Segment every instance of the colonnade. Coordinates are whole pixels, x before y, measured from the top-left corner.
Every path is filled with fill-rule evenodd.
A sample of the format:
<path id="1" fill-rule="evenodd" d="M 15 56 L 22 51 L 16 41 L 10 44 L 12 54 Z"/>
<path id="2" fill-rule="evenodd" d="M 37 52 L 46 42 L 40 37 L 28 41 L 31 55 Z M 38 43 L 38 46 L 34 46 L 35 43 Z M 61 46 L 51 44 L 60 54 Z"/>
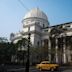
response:
<path id="1" fill-rule="evenodd" d="M 62 53 L 61 62 L 63 63 L 67 63 L 67 59 L 66 46 L 65 41 L 66 41 L 64 37 L 63 39 L 63 49 L 62 47 L 63 52 L 60 53 Z M 59 56 L 58 51 L 59 53 L 58 48 L 58 38 L 56 36 L 55 41 L 55 55 L 54 53 L 55 57 L 54 55 L 55 61 L 57 63 L 59 63 Z M 48 39 L 48 59 L 51 63 L 51 56 L 52 58 L 51 53 L 51 41 L 49 37 Z"/>

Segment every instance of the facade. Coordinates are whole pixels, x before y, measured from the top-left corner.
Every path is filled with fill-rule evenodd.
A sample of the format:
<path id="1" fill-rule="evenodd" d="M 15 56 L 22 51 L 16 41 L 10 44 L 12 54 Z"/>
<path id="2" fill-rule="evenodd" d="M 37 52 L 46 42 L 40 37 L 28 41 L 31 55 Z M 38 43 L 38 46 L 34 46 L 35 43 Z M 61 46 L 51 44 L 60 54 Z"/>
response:
<path id="1" fill-rule="evenodd" d="M 47 44 L 48 52 L 48 60 L 51 61 L 58 63 L 67 63 L 72 61 L 72 44 L 71 46 L 72 40 L 72 22 L 65 23 L 53 26 L 50 26 L 48 19 L 45 13 L 43 12 L 38 8 L 35 8 L 33 9 L 25 15 L 25 16 L 22 21 L 23 27 L 22 31 L 19 31 L 21 32 L 14 34 L 15 33 L 11 33 L 10 37 L 11 41 L 15 43 L 22 38 L 28 38 L 28 34 L 30 33 L 31 35 L 30 37 L 32 45 L 35 47 L 39 47 L 46 46 Z"/>

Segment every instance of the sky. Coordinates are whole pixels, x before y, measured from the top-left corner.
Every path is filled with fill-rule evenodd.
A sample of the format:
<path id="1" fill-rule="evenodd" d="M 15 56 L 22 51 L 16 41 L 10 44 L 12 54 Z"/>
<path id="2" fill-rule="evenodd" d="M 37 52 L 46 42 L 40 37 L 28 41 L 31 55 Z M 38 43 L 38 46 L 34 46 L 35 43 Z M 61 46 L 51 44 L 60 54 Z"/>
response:
<path id="1" fill-rule="evenodd" d="M 68 22 L 72 22 L 72 0 L 0 0 L 0 37 L 7 37 L 9 39 L 11 33 L 15 33 L 21 31 L 22 27 L 23 26 L 21 22 L 22 22 L 22 20 L 26 13 L 32 9 L 37 7 L 47 15 L 48 19 L 49 22 L 51 26 L 60 24 Z"/>

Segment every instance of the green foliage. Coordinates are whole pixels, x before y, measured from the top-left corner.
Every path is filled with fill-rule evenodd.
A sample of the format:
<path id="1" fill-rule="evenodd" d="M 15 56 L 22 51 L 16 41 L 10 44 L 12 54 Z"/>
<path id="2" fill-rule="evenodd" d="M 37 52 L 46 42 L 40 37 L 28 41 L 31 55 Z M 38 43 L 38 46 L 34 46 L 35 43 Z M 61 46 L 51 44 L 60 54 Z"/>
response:
<path id="1" fill-rule="evenodd" d="M 3 37 L 0 37 L 0 43 L 4 42 L 8 42 L 7 38 Z"/>
<path id="2" fill-rule="evenodd" d="M 16 48 L 17 48 L 16 53 L 17 58 L 16 58 L 18 62 L 19 63 L 23 63 L 24 65 L 24 61 L 27 59 L 27 55 L 28 43 L 28 39 L 24 38 L 23 38 L 20 40 L 15 44 Z"/>
<path id="3" fill-rule="evenodd" d="M 1 43 L 0 44 L 0 63 L 6 63 L 11 62 L 11 56 L 15 54 L 16 50 L 15 45 L 12 43 L 7 42 L 3 42 Z"/>
<path id="4" fill-rule="evenodd" d="M 44 47 L 38 47 L 36 48 L 30 48 L 30 54 L 32 58 L 31 62 L 32 60 L 33 62 L 34 63 L 38 63 L 42 61 L 43 60 L 47 60 L 48 53 L 48 49 Z"/>

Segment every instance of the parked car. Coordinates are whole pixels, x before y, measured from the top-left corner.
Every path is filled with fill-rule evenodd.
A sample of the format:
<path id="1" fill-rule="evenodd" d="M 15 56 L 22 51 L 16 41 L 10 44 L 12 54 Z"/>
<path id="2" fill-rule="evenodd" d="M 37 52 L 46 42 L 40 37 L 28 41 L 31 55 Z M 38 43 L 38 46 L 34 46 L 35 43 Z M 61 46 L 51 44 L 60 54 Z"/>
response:
<path id="1" fill-rule="evenodd" d="M 59 65 L 60 64 L 52 63 L 48 62 L 50 61 L 42 61 L 41 63 L 36 65 L 36 68 L 40 70 L 48 70 L 55 71 L 53 70 L 58 69 Z"/>

